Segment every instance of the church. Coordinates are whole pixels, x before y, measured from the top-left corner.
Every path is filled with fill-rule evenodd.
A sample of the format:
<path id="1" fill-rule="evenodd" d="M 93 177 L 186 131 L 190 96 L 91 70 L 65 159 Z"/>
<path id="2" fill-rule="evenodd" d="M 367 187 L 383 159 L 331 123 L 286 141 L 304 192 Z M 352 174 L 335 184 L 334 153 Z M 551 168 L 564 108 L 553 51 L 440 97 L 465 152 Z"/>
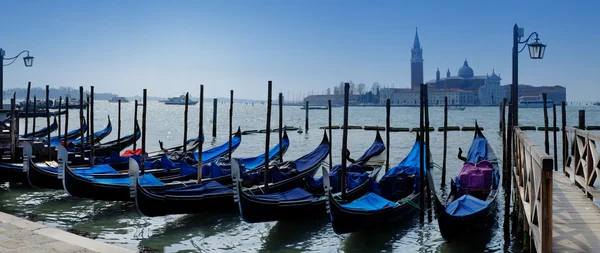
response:
<path id="1" fill-rule="evenodd" d="M 463 66 L 459 68 L 457 76 L 452 76 L 448 68 L 445 78 L 441 78 L 439 68 L 436 72 L 436 79 L 426 82 L 428 86 L 430 104 L 435 105 L 443 105 L 444 101 L 444 97 L 448 97 L 448 105 L 496 105 L 500 103 L 504 97 L 504 91 L 501 86 L 501 78 L 493 70 L 491 75 L 487 74 L 485 75 L 475 76 L 473 70 L 465 59 Z M 416 31 L 414 41 L 411 50 L 411 88 L 407 89 L 390 88 L 381 90 L 381 102 L 389 98 L 392 104 L 403 105 L 419 105 L 419 90 L 420 84 L 424 83 L 423 61 L 423 52 L 418 35 L 418 31 Z"/>

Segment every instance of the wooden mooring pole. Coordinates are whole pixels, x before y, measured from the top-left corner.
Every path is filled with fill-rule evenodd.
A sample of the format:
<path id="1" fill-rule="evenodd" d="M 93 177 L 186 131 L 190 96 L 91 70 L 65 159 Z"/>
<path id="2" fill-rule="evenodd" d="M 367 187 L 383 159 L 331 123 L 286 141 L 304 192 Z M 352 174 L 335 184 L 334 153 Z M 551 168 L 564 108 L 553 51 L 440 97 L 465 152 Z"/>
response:
<path id="1" fill-rule="evenodd" d="M 283 162 L 283 155 L 284 153 L 282 148 L 283 148 L 282 144 L 283 134 L 284 129 L 283 128 L 283 93 L 279 93 L 278 99 L 279 101 L 279 129 L 278 133 L 279 141 L 279 153 L 280 151 L 279 160 L 281 162 Z"/>
<path id="2" fill-rule="evenodd" d="M 444 98 L 444 119 L 443 146 L 443 155 L 442 168 L 441 187 L 445 187 L 446 183 L 446 170 L 447 150 L 447 138 L 448 118 L 448 98 L 446 95 Z"/>
<path id="3" fill-rule="evenodd" d="M 188 122 L 188 115 L 189 97 L 189 92 L 186 92 L 186 99 L 184 107 L 184 122 L 183 141 L 183 153 L 185 154 L 187 151 L 187 140 Z"/>
<path id="4" fill-rule="evenodd" d="M 331 100 L 328 100 L 328 122 L 329 140 L 329 171 L 333 170 L 332 169 L 332 145 L 333 141 L 332 132 L 332 115 Z"/>
<path id="5" fill-rule="evenodd" d="M 143 89 L 143 99 L 142 104 L 143 102 L 142 109 L 142 126 L 141 133 L 142 137 L 141 144 L 141 153 L 142 157 L 141 162 L 141 167 L 140 174 L 144 174 L 145 172 L 146 149 L 146 132 L 147 104 L 147 89 Z"/>
<path id="6" fill-rule="evenodd" d="M 66 112 L 65 113 L 65 122 L 64 127 L 63 144 L 62 144 L 66 149 L 67 145 L 67 141 L 68 127 L 69 113 L 68 106 L 69 100 L 69 96 L 66 96 L 65 99 L 66 106 L 65 107 Z M 59 142 L 60 140 L 60 131 L 59 133 Z"/>
<path id="7" fill-rule="evenodd" d="M 425 104 L 424 110 L 425 112 L 425 140 L 426 148 L 425 152 L 426 164 L 426 175 L 433 168 L 431 159 L 430 138 L 430 133 L 429 129 L 430 125 L 429 118 L 429 109 L 428 90 L 428 86 L 424 84 L 425 92 L 424 90 Z M 423 177 L 424 181 L 427 185 L 426 198 L 428 222 L 432 222 L 433 216 L 432 217 L 431 198 L 431 192 L 430 187 L 435 187 L 429 185 L 429 181 Z"/>
<path id="8" fill-rule="evenodd" d="M 47 141 L 48 139 L 47 147 L 48 157 L 48 161 L 52 161 L 52 148 L 50 143 L 51 133 L 49 130 L 50 130 L 50 120 L 49 101 L 49 85 L 46 85 L 46 120 L 47 126 L 46 124 L 47 136 Z"/>
<path id="9" fill-rule="evenodd" d="M 386 153 L 385 168 L 385 172 L 387 172 L 389 168 L 389 164 L 390 146 L 390 112 L 391 110 L 390 99 L 387 99 L 386 102 Z"/>
<path id="10" fill-rule="evenodd" d="M 549 154 L 549 135 L 548 130 L 549 124 L 548 120 L 547 103 L 547 95 L 546 93 L 542 93 L 543 106 L 544 114 L 543 112 L 544 118 L 544 135 L 545 141 L 544 139 L 545 149 L 545 153 L 548 154 Z"/>
<path id="11" fill-rule="evenodd" d="M 562 144 L 563 158 L 562 156 L 563 174 L 567 175 L 566 174 L 566 162 L 568 155 L 568 148 L 566 126 L 566 105 L 565 101 L 561 101 L 561 119 L 562 139 Z"/>
<path id="12" fill-rule="evenodd" d="M 423 84 L 421 84 L 420 89 L 420 121 L 419 125 L 420 133 L 419 137 L 420 149 L 419 163 L 420 167 L 419 181 L 420 181 L 419 197 L 420 215 L 420 221 L 422 225 L 424 222 L 425 209 L 424 186 L 425 164 L 422 162 L 425 161 L 425 157 L 424 132 L 424 90 L 425 89 Z"/>
<path id="13" fill-rule="evenodd" d="M 88 131 L 83 130 L 85 129 L 84 128 L 85 122 L 83 110 L 83 96 L 84 92 L 83 90 L 83 86 L 80 86 L 79 89 L 80 96 L 79 97 L 79 107 L 80 127 L 80 137 L 82 145 L 84 144 L 84 133 Z M 80 155 L 82 160 L 86 159 L 85 158 L 85 149 L 83 148 L 81 148 Z"/>
<path id="14" fill-rule="evenodd" d="M 265 169 L 264 178 L 264 186 L 265 190 L 267 190 L 270 176 L 269 173 L 269 146 L 271 131 L 270 132 L 271 122 L 271 115 L 272 93 L 272 81 L 268 81 L 267 107 L 266 126 L 267 131 L 265 135 L 265 154 L 264 165 Z"/>
<path id="15" fill-rule="evenodd" d="M 58 118 L 58 136 L 60 136 L 61 130 L 61 115 L 60 111 L 61 113 L 62 101 L 62 96 L 59 96 L 58 112 L 59 112 L 57 116 Z"/>
<path id="16" fill-rule="evenodd" d="M 25 105 L 25 126 L 24 135 L 26 136 L 28 133 L 28 129 L 29 103 L 30 98 L 31 82 L 28 82 L 26 98 Z"/>
<path id="17" fill-rule="evenodd" d="M 87 105 L 90 111 L 90 118 L 88 118 L 88 122 L 90 129 L 91 130 L 87 132 L 92 132 L 91 137 L 92 138 L 87 137 L 90 144 L 91 150 L 90 162 L 91 166 L 94 166 L 95 154 L 94 139 L 95 141 L 94 130 L 94 86 L 90 86 L 90 101 Z M 82 141 L 82 150 L 85 145 L 84 146 Z"/>
<path id="18" fill-rule="evenodd" d="M 305 101 L 305 133 L 308 133 L 309 127 L 309 101 Z"/>
<path id="19" fill-rule="evenodd" d="M 37 106 L 36 99 L 37 101 L 36 95 L 34 95 L 33 100 L 33 114 L 34 118 L 33 116 L 32 133 L 36 132 L 35 131 L 36 125 L 36 118 L 37 118 L 35 114 L 37 113 L 37 111 L 36 104 Z"/>
<path id="20" fill-rule="evenodd" d="M 16 141 L 18 134 L 18 130 L 17 125 L 18 119 L 16 119 L 16 93 L 13 93 L 13 97 L 11 98 L 10 119 L 11 117 L 10 124 L 10 150 L 11 162 L 16 162 Z M 48 142 L 49 144 L 49 139 Z"/>
<path id="21" fill-rule="evenodd" d="M 90 96 L 88 93 L 86 96 L 86 116 L 87 122 L 86 129 L 86 138 L 89 143 L 90 137 L 91 128 L 90 125 Z M 84 143 L 84 141 L 82 138 L 82 143 Z M 84 123 L 86 122 L 84 119 Z"/>
<path id="22" fill-rule="evenodd" d="M 506 106 L 507 99 L 503 97 L 503 100 L 501 104 L 501 112 L 500 125 L 501 135 L 502 147 L 503 151 L 502 152 L 503 156 L 502 161 L 504 162 L 506 159 L 507 154 L 506 151 L 506 108 L 505 110 Z M 506 179 L 508 171 L 508 169 L 503 163 L 502 168 L 503 168 L 502 183 L 502 187 L 506 187 L 507 184 Z"/>
<path id="23" fill-rule="evenodd" d="M 506 145 L 504 146 L 505 154 L 503 164 L 507 173 L 505 175 L 505 184 L 504 191 L 505 189 L 504 200 L 504 220 L 503 225 L 504 231 L 505 249 L 510 245 L 511 238 L 510 225 L 510 209 L 511 203 L 512 179 L 512 148 L 513 128 L 512 130 L 513 122 L 513 110 L 509 109 L 507 117 L 508 123 L 508 127 L 506 130 L 507 139 L 506 137 Z M 510 103 L 509 108 L 512 108 L 512 103 L 516 101 L 512 98 Z"/>
<path id="24" fill-rule="evenodd" d="M 213 101 L 213 117 L 212 121 L 213 121 L 212 132 L 212 136 L 214 139 L 217 135 L 217 105 L 218 101 L 217 98 L 214 98 Z"/>
<path id="25" fill-rule="evenodd" d="M 578 128 L 584 130 L 585 130 L 586 126 L 585 114 L 585 110 L 579 110 L 579 121 Z"/>
<path id="26" fill-rule="evenodd" d="M 204 86 L 200 84 L 200 96 L 199 101 L 200 105 L 199 112 L 199 131 L 198 136 L 200 143 L 198 147 L 198 172 L 197 179 L 198 183 L 200 183 L 202 179 L 202 163 L 203 141 L 204 140 L 203 133 L 203 114 L 204 92 Z"/>
<path id="27" fill-rule="evenodd" d="M 135 100 L 134 103 L 134 124 L 134 136 L 133 149 L 135 152 L 137 143 L 137 138 L 135 137 L 137 134 L 137 130 L 136 126 L 137 124 L 138 106 L 138 100 Z"/>
<path id="28" fill-rule="evenodd" d="M 234 91 L 232 90 L 230 90 L 230 98 L 229 117 L 229 132 L 228 137 L 229 135 L 229 142 L 228 140 L 229 146 L 228 155 L 228 159 L 232 159 L 232 126 L 233 108 L 233 103 Z"/>
<path id="29" fill-rule="evenodd" d="M 341 163 L 342 169 L 341 178 L 346 178 L 347 172 L 346 174 L 347 156 L 347 146 L 348 124 L 348 116 L 349 94 L 349 83 L 344 83 L 344 97 L 343 118 L 342 141 L 342 149 L 341 155 L 342 159 Z M 341 189 L 342 199 L 346 199 L 346 186 L 347 184 L 346 180 L 341 180 Z M 308 106 L 308 102 L 306 105 Z"/>
<path id="30" fill-rule="evenodd" d="M 120 147 L 121 128 L 121 99 L 119 99 L 118 102 L 118 112 L 117 125 L 118 123 L 117 132 L 117 145 Z"/>
<path id="31" fill-rule="evenodd" d="M 557 121 L 556 104 L 553 103 L 553 140 L 554 166 L 554 170 L 557 171 L 558 171 L 558 159 L 557 140 Z"/>

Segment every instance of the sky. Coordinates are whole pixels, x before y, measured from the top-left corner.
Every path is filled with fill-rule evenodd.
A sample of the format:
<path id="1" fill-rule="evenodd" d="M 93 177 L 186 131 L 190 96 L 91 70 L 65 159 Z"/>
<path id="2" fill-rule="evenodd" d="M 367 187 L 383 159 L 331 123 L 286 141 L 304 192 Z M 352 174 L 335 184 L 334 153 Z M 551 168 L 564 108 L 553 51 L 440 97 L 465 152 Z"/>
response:
<path id="1" fill-rule="evenodd" d="M 535 31 L 539 33 L 541 42 L 548 45 L 544 60 L 531 60 L 526 51 L 520 53 L 519 83 L 535 85 L 562 85 L 567 87 L 567 100 L 590 101 L 600 100 L 598 93 L 590 91 L 598 87 L 600 20 L 597 15 L 600 10 L 600 1 L 339 1 L 300 0 L 144 1 L 91 0 L 75 1 L 21 1 L 3 0 L 0 18 L 0 46 L 9 58 L 26 49 L 35 57 L 34 66 L 26 69 L 21 60 L 4 69 L 4 88 L 25 87 L 29 80 L 34 87 L 53 86 L 95 86 L 96 92 L 109 92 L 124 96 L 141 95 L 142 89 L 147 88 L 149 96 L 178 96 L 186 92 L 198 97 L 200 83 L 204 84 L 206 97 L 227 97 L 233 88 L 236 98 L 267 99 L 267 81 L 273 80 L 273 92 L 283 92 L 286 97 L 298 97 L 311 91 L 320 93 L 344 80 L 370 85 L 376 81 L 383 85 L 398 87 L 410 87 L 410 52 L 417 26 L 423 51 L 425 80 L 435 79 L 435 71 L 439 67 L 443 76 L 448 68 L 454 76 L 466 58 L 477 76 L 494 71 L 503 78 L 502 85 L 511 83 L 511 66 L 512 28 L 515 23 L 525 28 L 526 36 Z"/>

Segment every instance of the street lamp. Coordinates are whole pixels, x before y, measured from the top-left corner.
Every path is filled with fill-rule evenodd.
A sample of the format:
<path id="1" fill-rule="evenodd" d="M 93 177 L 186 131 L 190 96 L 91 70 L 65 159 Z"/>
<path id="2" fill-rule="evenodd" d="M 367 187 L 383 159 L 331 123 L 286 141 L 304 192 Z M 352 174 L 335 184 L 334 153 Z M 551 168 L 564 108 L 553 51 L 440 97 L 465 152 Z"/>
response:
<path id="1" fill-rule="evenodd" d="M 28 53 L 26 54 L 28 55 L 23 57 L 25 67 L 32 67 L 33 63 L 34 57 L 29 55 L 30 52 L 28 50 L 24 50 L 14 57 L 9 58 L 5 58 L 5 52 L 1 47 L 0 49 L 0 109 L 3 109 L 3 70 L 4 66 L 8 66 L 14 63 L 18 57 L 22 55 L 24 53 Z M 10 61 L 9 63 L 5 64 L 4 65 L 4 60 Z"/>
<path id="2" fill-rule="evenodd" d="M 544 55 L 545 51 L 546 45 L 539 42 L 538 33 L 534 32 L 529 35 L 526 40 L 522 41 L 521 42 L 521 38 L 524 37 L 524 29 L 518 27 L 516 23 L 513 28 L 513 48 L 512 73 L 513 75 L 511 89 L 512 118 L 513 116 L 512 126 L 518 126 L 518 58 L 518 54 L 524 50 L 525 46 L 519 49 L 519 44 L 525 44 L 529 49 L 530 59 L 542 59 Z M 535 35 L 535 41 L 531 43 L 528 43 L 534 35 Z"/>

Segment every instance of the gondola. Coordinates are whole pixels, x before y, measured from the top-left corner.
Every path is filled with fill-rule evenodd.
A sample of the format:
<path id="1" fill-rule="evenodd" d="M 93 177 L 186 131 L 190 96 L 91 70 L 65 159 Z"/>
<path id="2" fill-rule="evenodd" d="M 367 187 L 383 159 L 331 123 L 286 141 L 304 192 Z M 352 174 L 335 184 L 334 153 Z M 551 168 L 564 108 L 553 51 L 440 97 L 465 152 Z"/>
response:
<path id="1" fill-rule="evenodd" d="M 39 110 L 41 111 L 34 112 L 32 111 L 28 113 L 24 112 L 25 111 L 20 111 L 18 115 L 20 117 L 18 118 L 23 118 L 27 117 L 30 118 L 35 117 L 37 118 L 42 117 L 46 118 L 47 117 L 53 117 L 66 114 L 67 110 L 63 110 L 59 112 L 51 112 L 47 113 L 46 110 Z"/>
<path id="2" fill-rule="evenodd" d="M 326 209 L 327 201 L 326 191 L 323 187 L 323 180 L 321 178 L 316 180 L 308 180 L 308 183 L 302 187 L 298 187 L 284 192 L 273 192 L 268 194 L 258 193 L 252 194 L 252 192 L 242 190 L 242 186 L 238 184 L 236 195 L 236 199 L 239 199 L 239 207 L 243 220 L 250 223 L 272 221 L 281 221 L 314 219 L 327 216 Z M 347 178 L 347 190 L 346 199 L 354 199 L 368 193 L 370 180 L 376 177 L 380 170 L 383 163 L 379 163 L 373 166 L 368 164 L 369 160 L 382 154 L 385 150 L 385 146 L 378 130 L 375 140 L 369 149 L 349 167 L 352 169 Z M 342 166 L 338 165 L 330 172 L 323 168 L 323 173 L 329 174 L 332 180 L 337 185 L 330 190 L 339 193 L 341 181 L 339 168 Z M 370 174 L 366 171 L 372 171 Z"/>
<path id="3" fill-rule="evenodd" d="M 56 117 L 54 117 L 54 121 L 49 127 L 45 127 L 39 130 L 29 133 L 23 135 L 21 136 L 25 138 L 40 137 L 47 137 L 49 131 L 51 133 L 55 131 L 58 127 Z"/>
<path id="4" fill-rule="evenodd" d="M 496 204 L 496 200 L 500 178 L 500 173 L 498 167 L 498 160 L 487 140 L 479 128 L 476 123 L 475 134 L 465 162 L 458 176 L 451 180 L 451 186 L 450 193 L 446 201 L 442 200 L 436 193 L 434 188 L 431 189 L 435 204 L 435 210 L 441 234 L 444 239 L 451 240 L 459 235 L 463 235 L 478 228 L 489 228 L 491 219 L 491 214 Z M 432 181 L 430 175 L 428 181 Z"/>
<path id="5" fill-rule="evenodd" d="M 231 175 L 227 174 L 227 178 L 219 177 L 214 177 L 203 179 L 199 185 L 196 181 L 174 184 L 167 188 L 157 189 L 139 183 L 138 178 L 135 188 L 136 204 L 140 213 L 146 216 L 159 216 L 171 214 L 177 214 L 200 213 L 218 210 L 235 210 L 238 204 L 234 202 L 234 189 L 236 184 L 232 184 L 232 180 L 238 180 L 240 167 L 247 171 L 242 160 L 233 158 L 231 162 Z M 329 141 L 325 134 L 320 144 L 311 152 L 295 160 L 285 162 L 270 166 L 269 170 L 280 177 L 273 177 L 266 190 L 263 185 L 245 189 L 245 191 L 250 191 L 256 193 L 264 191 L 269 192 L 276 192 L 289 190 L 304 184 L 306 177 L 312 177 L 329 152 Z M 264 168 L 260 167 L 252 170 L 255 176 L 264 177 L 260 172 L 264 172 Z M 252 183 L 253 180 L 248 180 L 244 183 Z M 272 150 L 278 148 L 277 144 Z"/>
<path id="6" fill-rule="evenodd" d="M 66 164 L 64 171 L 63 185 L 68 194 L 74 197 L 101 200 L 128 201 L 132 200 L 129 192 L 131 183 L 128 175 L 117 172 L 87 175 L 77 174 L 75 168 L 72 169 Z M 140 177 L 141 183 L 152 187 L 162 188 L 169 182 L 189 180 L 196 177 L 197 173 L 196 168 L 182 161 L 177 164 L 173 164 L 166 156 L 162 156 L 159 162 L 170 167 L 166 168 L 157 169 L 153 171 L 147 170 L 147 173 Z M 229 153 L 229 141 L 203 153 L 202 160 L 205 164 Z M 241 144 L 241 132 L 239 128 L 231 142 L 231 153 Z"/>
<path id="7" fill-rule="evenodd" d="M 67 141 L 72 140 L 74 140 L 80 138 L 82 134 L 84 134 L 87 130 L 87 126 L 85 122 L 81 128 L 75 129 L 67 133 L 66 137 Z M 60 133 L 59 134 L 58 136 L 51 136 L 50 138 L 50 142 L 51 146 L 55 146 L 60 144 L 65 138 L 65 136 Z"/>
<path id="8" fill-rule="evenodd" d="M 70 141 L 69 145 L 77 146 L 81 147 L 82 143 L 87 144 L 91 143 L 89 138 L 92 138 L 93 142 L 96 143 L 100 142 L 109 135 L 112 131 L 112 126 L 110 118 L 110 116 L 108 116 L 108 122 L 107 126 L 103 129 L 94 133 L 93 135 L 88 138 L 88 136 L 84 136 L 83 141 L 81 138 Z"/>
<path id="9" fill-rule="evenodd" d="M 378 182 L 373 182 L 370 192 L 352 201 L 343 199 L 329 191 L 328 197 L 330 205 L 330 215 L 333 229 L 336 234 L 350 233 L 360 231 L 368 230 L 383 226 L 387 226 L 395 222 L 399 222 L 405 220 L 419 208 L 414 204 L 419 197 L 419 167 L 420 150 L 419 135 L 409 153 L 399 165 L 387 171 Z"/>
<path id="10" fill-rule="evenodd" d="M 59 177 L 59 163 L 62 161 L 43 161 L 35 162 L 32 158 L 32 148 L 30 143 L 24 143 L 24 159 L 28 157 L 28 163 L 24 163 L 21 168 L 21 172 L 25 177 L 27 182 L 33 187 L 45 189 L 63 189 L 63 185 L 62 178 Z M 136 125 L 134 134 L 122 137 L 119 142 L 109 143 L 108 145 L 104 144 L 97 147 L 96 154 L 99 153 L 105 154 L 110 152 L 117 153 L 121 151 L 128 146 L 133 144 L 140 136 L 139 126 Z M 128 166 L 125 161 L 113 161 L 111 162 L 102 162 L 97 170 L 98 171 L 89 170 L 90 173 L 108 169 L 111 169 L 105 166 L 109 165 L 118 170 L 126 170 Z M 89 161 L 79 159 L 79 162 L 73 162 L 74 154 L 69 158 L 68 156 L 65 160 L 72 161 L 71 166 L 76 167 L 83 164 L 88 164 Z M 55 157 L 61 157 L 61 153 L 59 151 L 58 153 Z M 58 149 L 65 148 L 59 145 Z M 96 159 L 98 162 L 100 159 Z"/>

